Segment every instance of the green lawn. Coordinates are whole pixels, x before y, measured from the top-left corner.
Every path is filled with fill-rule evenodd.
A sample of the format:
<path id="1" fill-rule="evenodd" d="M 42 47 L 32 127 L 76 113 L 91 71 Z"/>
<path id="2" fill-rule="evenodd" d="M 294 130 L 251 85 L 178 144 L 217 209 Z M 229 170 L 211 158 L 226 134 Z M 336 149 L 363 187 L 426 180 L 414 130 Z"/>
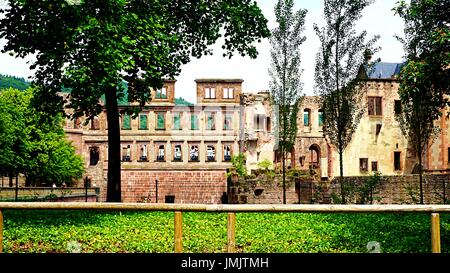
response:
<path id="1" fill-rule="evenodd" d="M 298 214 L 290 213 L 238 213 L 236 217 L 236 247 L 238 252 L 292 252 L 296 253 L 311 252 L 367 252 L 366 246 L 369 241 L 376 241 L 380 243 L 382 252 L 430 252 L 430 216 L 426 214 Z M 71 211 L 28 211 L 6 210 L 4 214 L 4 252 L 68 252 L 72 249 L 86 252 L 173 252 L 173 212 L 121 212 Z M 188 252 L 226 252 L 226 213 L 183 213 L 183 251 Z M 450 215 L 441 215 L 441 234 L 442 252 L 450 252 Z"/>

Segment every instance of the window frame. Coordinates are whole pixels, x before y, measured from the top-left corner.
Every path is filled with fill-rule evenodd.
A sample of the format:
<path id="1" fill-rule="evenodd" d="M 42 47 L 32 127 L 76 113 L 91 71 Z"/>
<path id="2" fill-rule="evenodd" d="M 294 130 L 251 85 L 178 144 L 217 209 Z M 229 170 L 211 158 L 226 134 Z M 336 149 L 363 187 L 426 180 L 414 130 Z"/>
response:
<path id="1" fill-rule="evenodd" d="M 205 162 L 216 162 L 217 160 L 217 143 L 205 143 Z M 209 159 L 208 152 L 208 147 L 211 146 L 212 146 L 214 150 L 214 158 L 213 160 Z"/>
<path id="2" fill-rule="evenodd" d="M 197 113 L 191 112 L 190 115 L 190 130 L 194 130 L 195 131 L 200 130 L 200 125 L 199 116 L 198 118 L 199 113 Z M 195 124 L 197 125 L 197 128 L 193 128 L 192 125 Z M 195 119 L 196 123 L 193 123 L 193 119 Z"/>
<path id="3" fill-rule="evenodd" d="M 148 130 L 148 113 L 139 113 L 138 128 L 140 130 Z M 142 127 L 141 118 L 141 116 L 145 116 L 146 121 L 145 126 L 145 128 Z"/>
<path id="4" fill-rule="evenodd" d="M 359 168 L 361 172 L 367 172 L 369 171 L 368 166 L 368 162 L 369 162 L 368 158 L 359 158 Z"/>
<path id="5" fill-rule="evenodd" d="M 149 160 L 149 143 L 145 142 L 138 142 L 138 162 L 148 162 Z M 145 155 L 143 154 L 145 153 L 141 152 L 143 146 L 146 146 L 146 151 Z"/>
<path id="6" fill-rule="evenodd" d="M 182 112 L 172 112 L 172 130 L 182 130 L 181 122 L 182 120 Z M 177 117 L 179 118 L 178 122 L 179 127 L 177 129 L 175 126 L 176 122 L 175 124 L 175 118 Z"/>
<path id="7" fill-rule="evenodd" d="M 132 160 L 131 144 L 121 144 L 121 161 L 124 162 L 131 162 Z M 126 148 L 126 151 L 127 155 L 124 155 L 124 151 Z"/>
<path id="8" fill-rule="evenodd" d="M 167 143 L 163 142 L 155 142 L 155 149 L 156 157 L 155 162 L 165 162 L 166 160 L 166 147 Z M 164 158 L 160 159 L 160 147 L 162 146 L 164 147 L 163 152 L 163 157 Z"/>
<path id="9" fill-rule="evenodd" d="M 223 88 L 223 93 L 222 98 L 225 99 L 234 99 L 234 88 L 232 87 L 225 87 L 227 88 Z"/>
<path id="10" fill-rule="evenodd" d="M 188 144 L 188 162 L 199 162 L 200 160 L 200 143 L 198 142 L 191 142 L 189 143 Z M 198 147 L 197 148 L 197 159 L 191 159 L 191 151 L 194 146 Z"/>
<path id="11" fill-rule="evenodd" d="M 205 113 L 205 129 L 211 131 L 217 130 L 216 129 L 216 115 L 217 113 L 212 111 L 208 111 L 206 112 Z M 212 125 L 210 129 L 209 127 L 209 121 L 211 116 L 212 118 Z"/>
<path id="12" fill-rule="evenodd" d="M 378 117 L 383 116 L 383 97 L 381 96 L 368 96 L 368 115 L 371 116 Z M 377 101 L 379 101 L 379 105 L 377 105 Z M 371 103 L 373 103 L 372 107 L 371 108 Z M 378 109 L 379 111 L 381 113 L 378 113 Z M 371 110 L 372 108 L 372 112 L 371 114 Z M 380 107 L 377 107 L 378 106 Z"/>
<path id="13" fill-rule="evenodd" d="M 181 142 L 173 142 L 172 145 L 173 156 L 172 159 L 173 162 L 183 162 L 183 143 Z M 180 146 L 180 154 L 181 154 L 179 159 L 175 159 L 175 150 L 177 146 Z"/>
<path id="14" fill-rule="evenodd" d="M 216 92 L 215 87 L 205 87 L 204 90 L 204 98 L 207 99 L 216 99 Z"/>
<path id="15" fill-rule="evenodd" d="M 155 99 L 166 99 L 168 98 L 167 93 L 167 86 L 163 86 L 161 89 L 157 89 L 155 95 Z"/>
<path id="16" fill-rule="evenodd" d="M 166 112 L 165 112 L 159 111 L 161 112 L 155 112 L 155 130 L 166 130 Z M 161 128 L 159 128 L 159 125 L 158 120 L 159 116 L 162 116 L 163 120 L 163 127 Z"/>
<path id="17" fill-rule="evenodd" d="M 233 130 L 233 114 L 229 113 L 224 113 L 223 126 L 223 130 L 225 131 L 229 131 Z M 230 128 L 226 128 L 227 120 L 228 117 L 230 122 L 229 127 Z"/>
<path id="18" fill-rule="evenodd" d="M 90 146 L 89 149 L 89 166 L 97 166 L 99 161 L 100 161 L 100 148 L 97 146 Z M 95 163 L 93 163 L 93 152 L 95 153 L 96 151 L 96 158 L 97 156 Z"/>
<path id="19" fill-rule="evenodd" d="M 130 130 L 132 129 L 131 122 L 131 115 L 130 115 L 126 113 L 124 113 L 121 117 L 121 130 Z M 125 126 L 125 118 L 128 118 L 129 120 L 129 127 L 127 128 L 123 127 Z"/>
<path id="20" fill-rule="evenodd" d="M 394 151 L 394 161 L 393 159 L 394 165 L 394 171 L 402 171 L 401 156 L 401 152 L 399 151 Z M 398 163 L 397 165 L 396 159 L 396 155 L 398 155 Z M 397 167 L 398 164 L 398 169 Z"/>
<path id="21" fill-rule="evenodd" d="M 229 142 L 230 143 L 224 142 L 222 144 L 222 161 L 225 162 L 231 162 L 231 160 L 233 156 L 233 143 Z M 226 156 L 225 152 L 225 148 L 226 146 L 230 146 L 230 153 L 228 161 L 225 157 Z"/>

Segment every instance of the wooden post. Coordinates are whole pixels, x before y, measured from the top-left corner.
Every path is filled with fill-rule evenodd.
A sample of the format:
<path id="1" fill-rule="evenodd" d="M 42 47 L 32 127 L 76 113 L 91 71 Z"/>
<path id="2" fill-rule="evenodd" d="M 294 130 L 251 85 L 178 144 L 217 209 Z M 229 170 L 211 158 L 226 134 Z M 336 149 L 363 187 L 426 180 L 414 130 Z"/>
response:
<path id="1" fill-rule="evenodd" d="M 439 213 L 432 213 L 431 216 L 431 237 L 432 249 L 432 253 L 441 253 L 440 234 L 440 226 Z"/>
<path id="2" fill-rule="evenodd" d="M 234 253 L 235 251 L 235 231 L 236 215 L 234 212 L 230 212 L 228 213 L 227 226 L 227 252 L 230 253 Z"/>
<path id="3" fill-rule="evenodd" d="M 175 245 L 174 250 L 175 253 L 182 253 L 182 215 L 181 211 L 175 211 L 174 218 L 174 241 Z"/>
<path id="4" fill-rule="evenodd" d="M 0 253 L 4 252 L 3 251 L 3 215 L 1 209 L 0 211 Z"/>

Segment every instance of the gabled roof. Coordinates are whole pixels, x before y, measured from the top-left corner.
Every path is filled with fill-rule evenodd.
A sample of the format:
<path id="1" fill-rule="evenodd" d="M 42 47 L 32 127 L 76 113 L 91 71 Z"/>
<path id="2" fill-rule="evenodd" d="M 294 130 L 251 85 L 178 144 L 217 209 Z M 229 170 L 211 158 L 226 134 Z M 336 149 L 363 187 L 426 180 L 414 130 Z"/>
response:
<path id="1" fill-rule="evenodd" d="M 378 62 L 374 67 L 369 76 L 370 79 L 389 79 L 396 78 L 396 77 L 399 73 L 401 69 L 405 64 L 403 63 L 396 63 Z"/>

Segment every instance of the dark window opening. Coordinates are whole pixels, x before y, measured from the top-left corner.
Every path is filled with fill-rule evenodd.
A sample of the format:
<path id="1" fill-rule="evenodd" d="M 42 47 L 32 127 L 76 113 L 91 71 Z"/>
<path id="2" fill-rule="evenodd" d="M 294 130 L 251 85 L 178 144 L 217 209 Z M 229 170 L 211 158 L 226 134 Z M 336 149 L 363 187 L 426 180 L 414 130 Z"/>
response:
<path id="1" fill-rule="evenodd" d="M 165 198 L 165 203 L 175 203 L 175 196 L 173 195 L 166 195 Z"/>
<path id="2" fill-rule="evenodd" d="M 378 170 L 378 162 L 376 161 L 372 161 L 371 164 L 371 169 L 373 172 L 377 172 Z"/>
<path id="3" fill-rule="evenodd" d="M 207 161 L 215 161 L 215 146 L 213 145 L 207 145 Z"/>
<path id="4" fill-rule="evenodd" d="M 99 160 L 99 148 L 97 147 L 91 147 L 90 150 L 90 165 L 93 166 L 97 165 L 97 164 Z"/>
<path id="5" fill-rule="evenodd" d="M 368 159 L 366 158 L 360 158 L 360 171 L 368 171 Z"/>
<path id="6" fill-rule="evenodd" d="M 394 113 L 397 114 L 401 114 L 402 110 L 402 108 L 401 101 L 399 100 L 395 100 L 394 103 Z"/>
<path id="7" fill-rule="evenodd" d="M 394 152 L 394 170 L 397 170 L 395 171 L 401 170 L 401 161 L 400 163 L 401 157 L 401 152 Z"/>
<path id="8" fill-rule="evenodd" d="M 99 122 L 99 121 L 98 117 L 94 117 L 91 121 L 91 125 L 90 129 L 93 130 L 98 130 L 100 129 Z"/>

